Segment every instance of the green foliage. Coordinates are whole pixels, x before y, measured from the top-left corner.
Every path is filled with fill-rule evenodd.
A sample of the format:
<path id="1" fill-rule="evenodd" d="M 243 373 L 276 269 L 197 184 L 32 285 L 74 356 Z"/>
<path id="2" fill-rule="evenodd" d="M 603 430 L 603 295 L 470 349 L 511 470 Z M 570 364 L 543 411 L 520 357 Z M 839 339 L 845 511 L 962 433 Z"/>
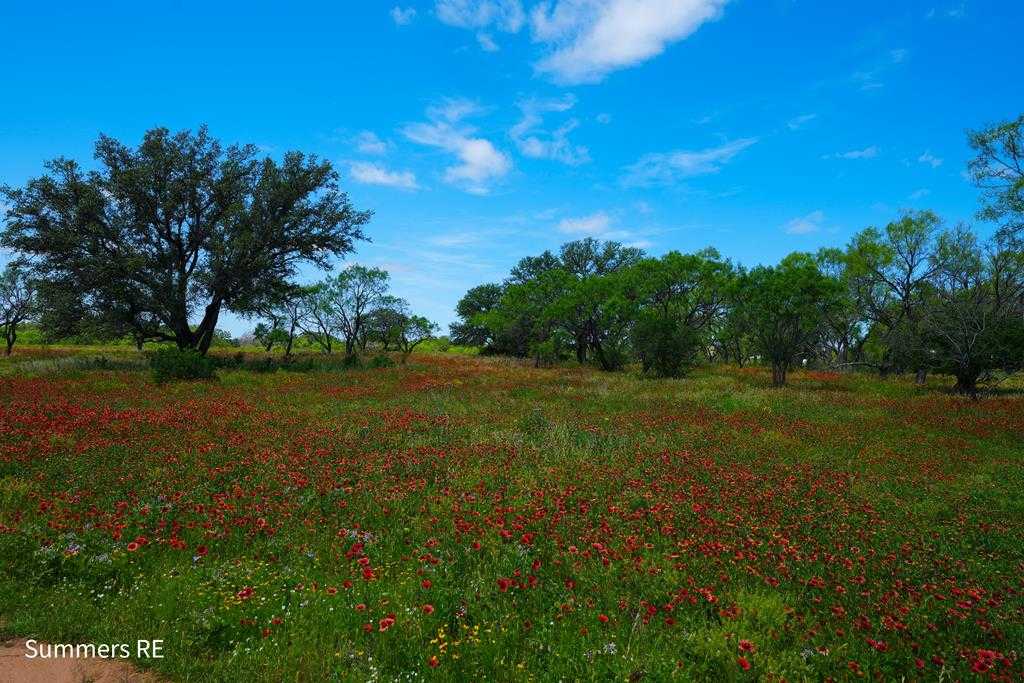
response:
<path id="1" fill-rule="evenodd" d="M 166 347 L 153 352 L 150 358 L 150 366 L 153 379 L 158 383 L 164 383 L 177 380 L 209 380 L 215 378 L 215 361 L 193 349 L 181 349 Z"/>
<path id="2" fill-rule="evenodd" d="M 968 132 L 968 142 L 977 155 L 968 165 L 968 172 L 981 192 L 982 207 L 979 213 L 979 219 L 998 223 L 1002 237 L 1019 243 L 1024 236 L 1024 114 L 1017 119 L 1001 123 L 980 131 Z"/>
<path id="3" fill-rule="evenodd" d="M 771 362 L 773 369 L 773 383 L 778 386 L 785 384 L 787 372 L 803 357 L 813 352 L 814 345 L 819 339 L 823 323 L 830 310 L 840 303 L 842 291 L 838 283 L 822 274 L 813 258 L 807 254 L 795 253 L 786 257 L 777 267 L 760 266 L 741 276 L 738 287 L 739 297 L 738 303 L 750 317 L 756 346 Z"/>
<path id="4" fill-rule="evenodd" d="M 676 321 L 645 311 L 639 318 L 633 332 L 634 347 L 644 372 L 661 377 L 679 377 L 695 363 L 698 351 L 698 341 L 694 333 L 690 328 L 678 325 Z"/>
<path id="5" fill-rule="evenodd" d="M 326 268 L 331 258 L 351 252 L 371 214 L 355 210 L 337 184 L 338 176 L 330 164 L 294 151 L 285 154 L 281 162 L 257 158 L 255 146 L 223 147 L 203 129 L 173 134 L 163 127 L 148 131 L 136 148 L 102 135 L 95 145 L 96 171 L 87 171 L 71 159 L 57 159 L 46 164 L 46 174 L 17 189 L 5 188 L 2 195 L 10 208 L 0 243 L 31 257 L 35 275 L 45 282 L 47 320 L 64 332 L 87 330 L 114 338 L 130 334 L 140 340 L 174 341 L 180 348 L 195 348 L 205 353 L 212 343 L 221 311 L 254 314 L 261 302 L 293 287 L 291 280 L 303 262 Z M 190 318 L 199 311 L 200 323 L 193 328 Z"/>
<path id="6" fill-rule="evenodd" d="M 389 356 L 385 354 L 377 354 L 367 363 L 367 367 L 373 369 L 378 369 L 394 367 L 396 364 L 394 360 Z"/>

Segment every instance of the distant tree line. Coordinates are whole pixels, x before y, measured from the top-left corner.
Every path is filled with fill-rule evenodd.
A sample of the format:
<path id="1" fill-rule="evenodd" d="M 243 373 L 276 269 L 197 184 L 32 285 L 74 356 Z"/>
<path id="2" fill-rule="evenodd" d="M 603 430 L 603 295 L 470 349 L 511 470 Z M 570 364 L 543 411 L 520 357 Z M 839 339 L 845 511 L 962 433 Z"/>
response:
<path id="1" fill-rule="evenodd" d="M 982 192 L 980 218 L 998 224 L 993 238 L 983 241 L 965 224 L 946 229 L 932 211 L 907 212 L 883 228 L 868 228 L 856 234 L 846 247 L 791 254 L 776 265 L 743 268 L 710 249 L 691 254 L 673 252 L 651 259 L 638 249 L 590 238 L 564 244 L 557 254 L 549 251 L 522 259 L 503 282 L 472 287 L 457 305 L 458 322 L 450 326 L 453 343 L 479 345 L 489 352 L 532 358 L 538 366 L 570 359 L 612 371 L 636 361 L 647 374 L 676 377 L 698 362 L 763 362 L 771 366 L 774 385 L 785 385 L 788 371 L 804 364 L 833 368 L 872 368 L 883 374 L 913 372 L 922 382 L 929 371 L 955 375 L 957 391 L 974 395 L 980 382 L 1024 368 L 1024 154 L 1021 119 L 969 134 L 969 142 L 977 154 L 967 170 Z"/>
<path id="2" fill-rule="evenodd" d="M 296 288 L 282 296 L 267 301 L 254 313 L 261 319 L 252 336 L 269 352 L 278 344 L 286 357 L 291 355 L 295 340 L 301 336 L 316 345 L 325 353 L 332 354 L 340 343 L 347 357 L 365 352 L 371 344 L 383 352 L 400 351 L 404 361 L 418 345 L 438 332 L 438 326 L 424 317 L 411 313 L 408 302 L 388 293 L 389 275 L 385 270 L 353 264 L 331 277 L 314 285 Z"/>
<path id="3" fill-rule="evenodd" d="M 332 260 L 353 252 L 372 213 L 355 209 L 338 185 L 338 176 L 329 162 L 297 152 L 286 153 L 280 162 L 258 156 L 254 145 L 222 147 L 204 128 L 173 134 L 163 127 L 148 131 L 137 148 L 102 135 L 95 145 L 96 170 L 87 171 L 73 160 L 61 158 L 46 163 L 46 173 L 20 188 L 3 187 L 0 192 L 7 205 L 0 244 L 17 255 L 0 276 L 0 320 L 8 354 L 15 343 L 19 324 L 36 322 L 48 338 L 133 339 L 140 347 L 146 341 L 165 341 L 204 354 L 218 338 L 217 321 L 224 310 L 249 318 L 266 316 L 273 339 L 286 335 L 288 352 L 297 330 L 313 336 L 330 351 L 332 339 L 340 336 L 349 355 L 373 333 L 386 336 L 389 344 L 408 352 L 433 326 L 409 312 L 406 303 L 383 295 L 388 277 L 381 271 L 354 266 L 316 287 L 304 287 L 295 280 L 303 263 L 328 270 Z M 377 319 L 386 311 L 389 323 L 386 335 Z"/>

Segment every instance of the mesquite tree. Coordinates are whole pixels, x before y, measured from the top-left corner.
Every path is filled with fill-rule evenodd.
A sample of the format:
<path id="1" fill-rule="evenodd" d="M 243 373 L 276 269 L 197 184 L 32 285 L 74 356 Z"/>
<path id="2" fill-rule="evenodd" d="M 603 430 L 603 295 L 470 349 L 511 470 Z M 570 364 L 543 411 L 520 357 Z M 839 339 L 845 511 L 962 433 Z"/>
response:
<path id="1" fill-rule="evenodd" d="M 355 210 L 337 184 L 338 176 L 329 163 L 297 152 L 286 153 L 280 162 L 258 158 L 252 145 L 223 147 L 203 129 L 173 134 L 163 127 L 148 131 L 137 148 L 102 135 L 95 145 L 96 170 L 87 171 L 73 160 L 57 159 L 46 164 L 47 173 L 18 189 L 4 188 L 3 193 L 10 208 L 1 244 L 32 257 L 35 275 L 47 282 L 49 295 L 65 303 L 64 311 L 75 311 L 85 324 L 98 319 L 110 334 L 133 334 L 137 339 L 174 341 L 180 347 L 208 351 L 219 316 L 224 309 L 243 315 L 252 314 L 263 301 L 291 288 L 298 267 L 305 262 L 327 269 L 331 259 L 351 252 L 371 214 Z"/>
<path id="2" fill-rule="evenodd" d="M 11 355 L 17 336 L 17 329 L 19 325 L 29 319 L 35 312 L 36 293 L 34 284 L 20 264 L 12 263 L 6 266 L 0 274 L 0 327 L 5 343 L 5 355 Z"/>

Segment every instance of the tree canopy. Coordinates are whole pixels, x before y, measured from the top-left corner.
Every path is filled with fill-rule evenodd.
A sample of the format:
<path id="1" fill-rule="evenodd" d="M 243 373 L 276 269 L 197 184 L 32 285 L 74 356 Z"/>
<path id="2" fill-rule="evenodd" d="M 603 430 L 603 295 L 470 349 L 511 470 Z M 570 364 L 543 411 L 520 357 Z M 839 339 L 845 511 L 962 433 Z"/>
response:
<path id="1" fill-rule="evenodd" d="M 287 152 L 280 162 L 257 158 L 255 146 L 223 146 L 203 129 L 173 133 L 163 127 L 148 131 L 136 148 L 102 135 L 95 145 L 96 170 L 87 170 L 72 160 L 60 158 L 46 164 L 46 173 L 20 188 L 3 188 L 9 211 L 0 243 L 31 257 L 35 275 L 48 283 L 42 292 L 66 328 L 89 325 L 113 335 L 131 334 L 142 340 L 173 340 L 180 348 L 209 349 L 222 310 L 246 315 L 295 286 L 293 279 L 302 263 L 328 268 L 332 259 L 352 251 L 372 213 L 355 209 L 338 186 L 338 176 L 330 163 L 298 152 Z"/>

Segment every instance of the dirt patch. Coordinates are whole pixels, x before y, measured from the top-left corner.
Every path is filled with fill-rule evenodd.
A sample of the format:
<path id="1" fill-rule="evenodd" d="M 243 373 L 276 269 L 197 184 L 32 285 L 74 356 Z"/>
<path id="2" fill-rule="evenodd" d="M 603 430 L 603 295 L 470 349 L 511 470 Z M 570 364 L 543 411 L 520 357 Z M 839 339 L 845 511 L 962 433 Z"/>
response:
<path id="1" fill-rule="evenodd" d="M 160 679 L 153 674 L 141 671 L 126 661 L 95 658 L 81 659 L 56 659 L 26 658 L 30 652 L 24 639 L 0 642 L 0 682 L 9 683 L 160 683 Z"/>

